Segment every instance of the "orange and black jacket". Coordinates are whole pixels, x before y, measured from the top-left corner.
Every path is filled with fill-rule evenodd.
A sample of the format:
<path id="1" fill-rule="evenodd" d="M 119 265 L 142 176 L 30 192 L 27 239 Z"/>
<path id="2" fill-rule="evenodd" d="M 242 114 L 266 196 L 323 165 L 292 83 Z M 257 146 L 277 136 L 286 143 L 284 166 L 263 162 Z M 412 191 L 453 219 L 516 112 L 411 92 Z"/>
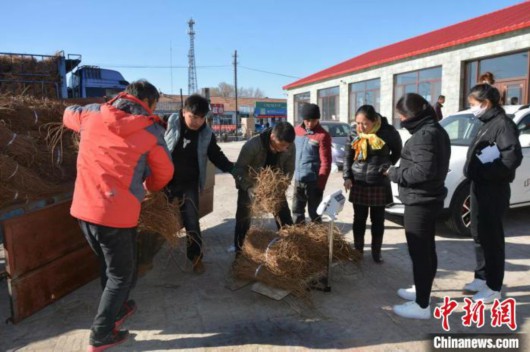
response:
<path id="1" fill-rule="evenodd" d="M 71 210 L 71 215 L 78 219 L 100 225 L 117 228 L 131 228 L 137 226 L 142 202 L 146 191 L 159 191 L 172 179 L 174 167 L 163 137 L 164 129 L 160 124 L 160 119 L 152 114 L 148 106 L 132 95 L 122 93 L 106 104 L 92 104 L 82 107 L 77 105 L 66 108 L 63 118 L 63 125 L 81 134 L 77 164 L 77 175 Z"/>

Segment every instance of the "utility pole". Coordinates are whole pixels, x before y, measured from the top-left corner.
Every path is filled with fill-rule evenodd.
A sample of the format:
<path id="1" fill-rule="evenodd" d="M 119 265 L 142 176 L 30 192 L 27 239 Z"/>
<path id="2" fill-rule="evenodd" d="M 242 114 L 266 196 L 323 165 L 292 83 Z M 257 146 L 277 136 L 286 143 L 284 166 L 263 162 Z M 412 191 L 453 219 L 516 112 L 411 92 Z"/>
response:
<path id="1" fill-rule="evenodd" d="M 171 94 L 173 94 L 173 73 L 172 56 L 172 43 L 170 40 L 170 68 L 171 86 Z"/>
<path id="2" fill-rule="evenodd" d="M 194 45 L 194 40 L 195 32 L 193 28 L 195 22 L 191 17 L 188 22 L 189 28 L 188 32 L 190 39 L 190 46 L 188 56 L 188 96 L 197 92 L 197 80 L 195 60 Z"/>
<path id="3" fill-rule="evenodd" d="M 235 109 L 236 125 L 236 129 L 235 133 L 236 137 L 236 142 L 238 139 L 238 133 L 240 124 L 239 122 L 238 101 L 238 95 L 237 74 L 237 50 L 235 50 L 234 57 L 233 55 L 234 59 L 233 65 L 234 63 L 234 78 L 235 98 Z"/>
<path id="4" fill-rule="evenodd" d="M 182 88 L 180 88 L 180 93 L 181 109 L 182 109 L 184 105 L 182 90 Z"/>

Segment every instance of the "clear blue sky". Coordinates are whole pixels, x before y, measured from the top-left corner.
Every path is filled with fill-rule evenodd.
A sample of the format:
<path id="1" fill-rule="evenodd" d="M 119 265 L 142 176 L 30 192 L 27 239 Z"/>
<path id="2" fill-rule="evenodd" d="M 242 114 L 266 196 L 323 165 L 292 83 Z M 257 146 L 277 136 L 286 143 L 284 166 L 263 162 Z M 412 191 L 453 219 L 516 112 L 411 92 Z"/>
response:
<path id="1" fill-rule="evenodd" d="M 187 57 L 189 45 L 187 20 L 193 16 L 196 34 L 195 46 L 198 84 L 199 88 L 216 86 L 223 81 L 233 83 L 233 54 L 236 49 L 239 57 L 238 86 L 260 88 L 269 97 L 284 98 L 282 86 L 367 51 L 522 2 L 522 0 L 492 0 L 476 1 L 448 0 L 441 1 L 345 0 L 298 1 L 280 0 L 193 0 L 107 1 L 9 0 L 2 3 L 2 18 L 0 26 L 0 52 L 52 54 L 59 50 L 83 55 L 83 64 L 118 69 L 129 82 L 141 78 L 148 79 L 163 92 L 178 94 L 180 88 L 187 94 Z M 293 76 L 289 77 L 254 71 L 249 68 Z M 170 58 L 170 45 L 172 49 L 172 62 Z"/>

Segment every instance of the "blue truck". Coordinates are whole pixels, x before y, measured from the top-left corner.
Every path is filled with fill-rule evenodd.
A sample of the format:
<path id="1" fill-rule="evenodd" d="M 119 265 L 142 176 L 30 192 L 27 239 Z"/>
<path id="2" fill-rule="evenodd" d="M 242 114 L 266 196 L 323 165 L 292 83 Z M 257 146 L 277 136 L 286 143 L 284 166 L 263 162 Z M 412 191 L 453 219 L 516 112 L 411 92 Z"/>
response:
<path id="1" fill-rule="evenodd" d="M 120 72 L 95 66 L 79 66 L 82 59 L 80 54 L 68 54 L 66 57 L 63 50 L 53 55 L 10 53 L 0 53 L 0 93 L 9 94 L 27 94 L 42 97 L 59 99 L 76 98 L 110 97 L 124 90 L 128 83 Z M 67 74 L 71 74 L 68 82 Z"/>

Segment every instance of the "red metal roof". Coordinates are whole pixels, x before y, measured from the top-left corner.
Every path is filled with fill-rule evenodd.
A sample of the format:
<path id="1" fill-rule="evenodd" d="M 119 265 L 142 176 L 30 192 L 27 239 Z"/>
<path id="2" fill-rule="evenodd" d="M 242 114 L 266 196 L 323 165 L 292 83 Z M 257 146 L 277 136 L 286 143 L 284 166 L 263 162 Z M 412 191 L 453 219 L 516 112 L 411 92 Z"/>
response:
<path id="1" fill-rule="evenodd" d="M 478 17 L 396 43 L 370 51 L 284 86 L 283 89 L 290 89 L 326 79 L 351 73 L 374 66 L 379 65 L 422 54 L 467 43 L 502 34 L 530 27 L 530 0 L 522 3 L 512 6 Z"/>

